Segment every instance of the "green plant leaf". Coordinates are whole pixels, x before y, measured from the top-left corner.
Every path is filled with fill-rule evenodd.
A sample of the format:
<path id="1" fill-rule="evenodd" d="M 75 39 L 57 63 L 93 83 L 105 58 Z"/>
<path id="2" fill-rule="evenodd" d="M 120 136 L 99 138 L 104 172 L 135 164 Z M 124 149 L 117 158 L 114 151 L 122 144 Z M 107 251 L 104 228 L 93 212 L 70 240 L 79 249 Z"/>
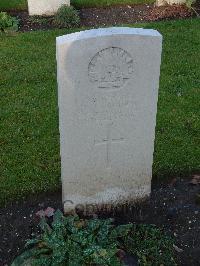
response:
<path id="1" fill-rule="evenodd" d="M 40 255 L 45 253 L 48 252 L 48 249 L 40 249 L 34 248 L 29 250 L 28 250 L 23 253 L 15 259 L 11 265 L 12 266 L 26 266 L 27 263 L 27 265 L 28 266 L 28 265 L 32 265 L 33 261 L 34 261 L 35 257 L 40 256 Z"/>
<path id="2" fill-rule="evenodd" d="M 55 16 L 54 20 L 54 24 L 59 27 L 71 28 L 79 26 L 80 22 L 80 18 L 78 12 L 74 7 L 65 5 L 62 5 L 58 10 Z"/>
<path id="3" fill-rule="evenodd" d="M 42 231 L 44 231 L 45 234 L 50 234 L 52 231 L 51 227 L 47 224 L 46 219 L 43 217 L 42 217 L 39 225 Z"/>
<path id="4" fill-rule="evenodd" d="M 12 17 L 5 12 L 0 12 L 0 31 L 3 32 L 7 33 L 12 32 L 14 32 L 18 30 L 18 28 L 19 20 L 13 17 Z"/>
<path id="5" fill-rule="evenodd" d="M 44 218 L 41 219 L 40 226 L 42 230 L 41 236 L 27 242 L 26 246 L 31 248 L 25 252 L 13 262 L 12 266 L 22 266 L 24 262 L 31 261 L 31 265 L 38 266 L 78 266 L 76 265 L 90 266 L 94 265 L 121 266 L 122 262 L 117 255 L 119 250 L 121 249 L 130 254 L 137 256 L 141 266 L 159 266 L 162 264 L 168 266 L 174 265 L 173 254 L 173 242 L 170 238 L 165 236 L 162 231 L 151 225 L 137 225 L 133 224 L 114 226 L 112 219 L 100 220 L 102 219 L 80 220 L 78 216 L 69 216 L 65 217 L 58 209 L 55 213 L 51 227 Z"/>

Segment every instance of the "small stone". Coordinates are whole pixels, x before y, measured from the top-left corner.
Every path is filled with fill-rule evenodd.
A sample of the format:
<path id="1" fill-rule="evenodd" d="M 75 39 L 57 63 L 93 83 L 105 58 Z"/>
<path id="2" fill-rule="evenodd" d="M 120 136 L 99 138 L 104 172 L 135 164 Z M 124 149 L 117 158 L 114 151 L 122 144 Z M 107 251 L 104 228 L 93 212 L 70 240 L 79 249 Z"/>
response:
<path id="1" fill-rule="evenodd" d="M 174 249 L 179 253 L 182 253 L 183 251 L 184 250 L 180 248 L 173 244 Z"/>

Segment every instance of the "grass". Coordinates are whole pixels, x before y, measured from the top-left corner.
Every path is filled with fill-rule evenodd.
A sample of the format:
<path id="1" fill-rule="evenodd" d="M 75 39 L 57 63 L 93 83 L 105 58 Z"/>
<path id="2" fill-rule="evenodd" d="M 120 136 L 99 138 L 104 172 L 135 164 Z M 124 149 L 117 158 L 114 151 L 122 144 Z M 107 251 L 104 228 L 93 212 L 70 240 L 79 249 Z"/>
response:
<path id="1" fill-rule="evenodd" d="M 71 0 L 71 4 L 77 8 L 90 7 L 104 7 L 112 5 L 125 4 L 135 4 L 152 3 L 155 1 L 153 0 Z M 9 10 L 14 9 L 23 10 L 27 9 L 27 0 L 0 0 L 0 10 Z"/>
<path id="2" fill-rule="evenodd" d="M 0 10 L 10 10 L 14 9 L 23 10 L 27 8 L 27 1 L 25 0 L 0 0 Z"/>
<path id="3" fill-rule="evenodd" d="M 60 185 L 60 165 L 57 97 L 55 45 L 55 37 L 70 32 L 66 30 L 55 30 L 51 31 L 41 31 L 29 33 L 21 33 L 15 36 L 8 37 L 4 36 L 0 37 L 0 70 L 0 102 L 1 110 L 0 116 L 1 120 L 0 129 L 0 174 L 0 203 L 16 200 L 32 193 L 54 190 Z M 200 48 L 199 44 L 200 34 L 200 19 L 195 19 L 153 23 L 146 24 L 141 26 L 157 29 L 163 34 L 164 40 L 159 97 L 154 160 L 153 173 L 154 177 L 164 178 L 174 175 L 186 175 L 200 170 L 200 162 L 199 158 L 200 150 L 200 110 L 199 106 L 200 98 L 200 81 L 199 77 L 200 69 Z"/>
<path id="4" fill-rule="evenodd" d="M 100 7 L 104 7 L 114 5 L 118 5 L 129 4 L 127 5 L 136 4 L 142 4 L 147 3 L 147 4 L 156 2 L 153 0 L 72 0 L 71 3 L 74 7 L 79 8 Z"/>

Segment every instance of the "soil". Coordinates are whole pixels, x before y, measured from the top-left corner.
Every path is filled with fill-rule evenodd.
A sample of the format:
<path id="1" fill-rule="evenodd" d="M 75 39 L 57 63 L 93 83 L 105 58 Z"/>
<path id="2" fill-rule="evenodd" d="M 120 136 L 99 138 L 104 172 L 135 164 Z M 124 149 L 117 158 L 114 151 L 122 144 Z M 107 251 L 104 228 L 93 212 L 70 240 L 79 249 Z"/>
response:
<path id="1" fill-rule="evenodd" d="M 114 212 L 108 216 L 113 216 L 117 224 L 132 222 L 154 224 L 163 229 L 168 234 L 174 237 L 176 241 L 175 253 L 177 258 L 178 265 L 187 266 L 200 266 L 200 260 L 200 184 L 191 184 L 189 179 L 176 178 L 165 184 L 153 184 L 151 198 L 149 204 L 145 208 L 132 211 L 128 208 L 121 209 L 119 212 Z M 62 210 L 61 195 L 61 190 L 53 193 L 45 193 L 41 195 L 36 195 L 19 202 L 14 202 L 10 205 L 0 210 L 0 233 L 1 237 L 0 246 L 0 266 L 9 265 L 16 256 L 22 252 L 26 240 L 30 238 L 39 231 L 38 226 L 39 219 L 36 214 L 40 210 L 49 207 Z"/>
<path id="2" fill-rule="evenodd" d="M 91 8 L 83 9 L 79 10 L 81 20 L 80 27 L 98 27 L 102 26 L 128 24 L 141 22 L 156 21 L 173 19 L 186 18 L 196 15 L 193 12 L 183 5 L 176 5 L 160 7 L 155 7 L 152 5 L 142 4 L 144 5 L 137 5 L 131 6 L 129 5 L 115 6 L 103 8 Z M 10 14 L 19 18 L 20 20 L 20 24 L 19 31 L 27 31 L 52 29 L 56 27 L 53 23 L 53 17 L 30 17 L 26 11 L 21 12 L 17 11 L 11 11 Z"/>

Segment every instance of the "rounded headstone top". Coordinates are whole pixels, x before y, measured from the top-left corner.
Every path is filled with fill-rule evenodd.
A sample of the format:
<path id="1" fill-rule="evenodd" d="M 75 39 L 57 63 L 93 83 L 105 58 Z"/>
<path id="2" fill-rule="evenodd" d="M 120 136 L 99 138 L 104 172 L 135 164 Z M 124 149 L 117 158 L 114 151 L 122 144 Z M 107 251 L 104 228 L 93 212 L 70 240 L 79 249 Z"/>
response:
<path id="1" fill-rule="evenodd" d="M 102 28 L 89 30 L 77 32 L 61 36 L 56 38 L 57 42 L 57 44 L 61 44 L 67 42 L 71 42 L 84 39 L 101 37 L 103 36 L 122 35 L 132 35 L 147 36 L 151 36 L 158 37 L 162 38 L 162 36 L 157 30 L 149 29 L 138 28 L 122 27 L 112 27 L 110 28 Z"/>

